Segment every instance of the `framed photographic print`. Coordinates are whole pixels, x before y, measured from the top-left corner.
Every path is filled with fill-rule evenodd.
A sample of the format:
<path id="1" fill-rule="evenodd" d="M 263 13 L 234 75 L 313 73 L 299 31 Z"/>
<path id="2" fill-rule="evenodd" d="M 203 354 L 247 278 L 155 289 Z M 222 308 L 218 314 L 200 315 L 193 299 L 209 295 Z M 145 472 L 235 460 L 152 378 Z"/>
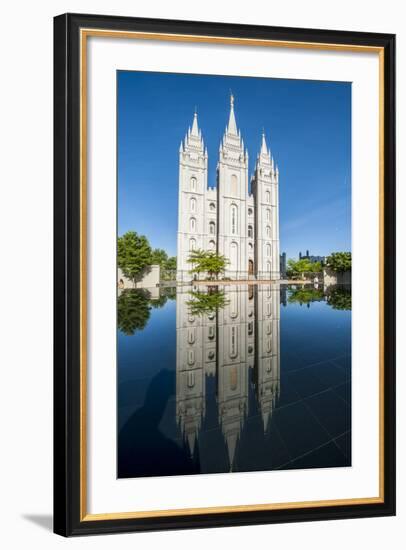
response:
<path id="1" fill-rule="evenodd" d="M 395 41 L 394 35 L 67 14 L 54 18 L 55 118 L 55 167 L 54 530 L 64 536 L 147 530 L 220 526 L 393 515 L 395 511 Z"/>

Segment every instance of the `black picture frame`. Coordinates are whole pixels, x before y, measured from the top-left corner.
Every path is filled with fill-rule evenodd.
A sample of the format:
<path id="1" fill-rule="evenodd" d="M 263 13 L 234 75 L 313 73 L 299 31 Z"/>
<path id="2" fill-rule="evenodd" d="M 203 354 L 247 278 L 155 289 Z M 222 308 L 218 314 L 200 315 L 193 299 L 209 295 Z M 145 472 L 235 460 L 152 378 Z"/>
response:
<path id="1" fill-rule="evenodd" d="M 386 516 L 395 515 L 395 36 L 391 34 L 285 28 L 245 25 L 74 14 L 64 14 L 54 18 L 54 533 L 65 536 L 171 529 L 230 526 L 272 523 Z M 383 290 L 383 322 L 384 370 L 383 420 L 384 438 L 383 501 L 378 503 L 323 506 L 283 509 L 190 514 L 164 517 L 89 520 L 81 516 L 80 476 L 81 472 L 81 432 L 80 409 L 81 405 L 80 284 L 80 111 L 80 28 L 144 32 L 273 40 L 303 43 L 369 46 L 382 49 L 384 61 L 383 88 L 384 92 L 383 165 L 384 198 L 383 207 L 383 272 L 385 284 Z"/>

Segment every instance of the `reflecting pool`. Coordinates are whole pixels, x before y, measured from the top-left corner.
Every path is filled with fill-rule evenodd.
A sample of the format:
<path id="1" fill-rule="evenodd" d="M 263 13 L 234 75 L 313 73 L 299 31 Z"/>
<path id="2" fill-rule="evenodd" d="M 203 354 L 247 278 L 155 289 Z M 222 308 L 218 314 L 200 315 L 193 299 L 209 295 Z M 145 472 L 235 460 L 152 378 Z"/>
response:
<path id="1" fill-rule="evenodd" d="M 230 284 L 207 286 L 203 285 L 122 291 L 118 297 L 118 412 L 117 477 L 158 476 L 285 469 L 339 467 L 351 466 L 351 289 L 347 287 L 284 286 L 277 284 Z"/>

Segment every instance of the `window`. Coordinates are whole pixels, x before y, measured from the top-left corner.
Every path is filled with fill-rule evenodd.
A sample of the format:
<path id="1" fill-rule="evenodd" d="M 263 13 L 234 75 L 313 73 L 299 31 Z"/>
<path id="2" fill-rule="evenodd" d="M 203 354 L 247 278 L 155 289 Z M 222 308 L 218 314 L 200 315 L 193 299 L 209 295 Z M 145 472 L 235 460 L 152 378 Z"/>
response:
<path id="1" fill-rule="evenodd" d="M 196 177 L 192 176 L 194 177 L 191 177 L 190 182 L 190 187 L 192 191 L 195 191 L 197 187 L 197 181 Z"/>
<path id="2" fill-rule="evenodd" d="M 209 206 L 209 208 L 211 211 L 215 211 L 216 207 L 215 203 L 211 202 Z"/>
<path id="3" fill-rule="evenodd" d="M 271 256 L 271 246 L 268 242 L 268 244 L 266 244 L 266 256 L 269 257 Z M 268 268 L 268 264 L 271 265 L 268 262 L 267 266 Z"/>
<path id="4" fill-rule="evenodd" d="M 248 227 L 248 236 L 249 238 L 253 238 L 253 227 L 254 226 L 250 225 Z"/>
<path id="5" fill-rule="evenodd" d="M 212 340 L 215 338 L 215 327 L 212 325 L 210 325 L 208 329 L 208 337 L 211 341 Z"/>
<path id="6" fill-rule="evenodd" d="M 266 235 L 269 239 L 271 236 L 271 230 L 270 226 L 267 226 L 266 229 Z"/>
<path id="7" fill-rule="evenodd" d="M 266 220 L 269 221 L 270 221 L 271 217 L 271 213 L 270 209 L 267 209 L 266 212 Z"/>
<path id="8" fill-rule="evenodd" d="M 189 251 L 192 251 L 196 249 L 196 240 L 192 238 L 191 238 L 189 242 Z"/>
<path id="9" fill-rule="evenodd" d="M 215 233 L 215 222 L 213 221 L 212 220 L 209 224 L 209 234 L 214 235 Z"/>
<path id="10" fill-rule="evenodd" d="M 193 344 L 195 341 L 195 336 L 194 331 L 193 329 L 189 329 L 188 334 L 188 340 L 189 344 Z"/>
<path id="11" fill-rule="evenodd" d="M 187 384 L 189 388 L 193 388 L 195 384 L 195 375 L 194 371 L 189 371 L 187 374 Z"/>
<path id="12" fill-rule="evenodd" d="M 208 359 L 210 360 L 214 360 L 215 356 L 215 352 L 213 351 L 209 351 L 208 355 Z"/>
<path id="13" fill-rule="evenodd" d="M 248 208 L 248 215 L 251 216 L 253 215 L 253 209 L 252 208 Z"/>
<path id="14" fill-rule="evenodd" d="M 209 241 L 209 245 L 208 247 L 210 251 L 214 251 L 215 249 L 215 241 L 211 240 Z"/>
<path id="15" fill-rule="evenodd" d="M 232 242 L 230 246 L 230 270 L 233 271 L 237 271 L 238 267 L 238 247 L 237 243 L 233 242 Z"/>
<path id="16" fill-rule="evenodd" d="M 253 322 L 249 322 L 248 325 L 248 334 L 249 336 L 253 334 Z"/>
<path id="17" fill-rule="evenodd" d="M 190 230 L 191 232 L 195 232 L 196 230 L 196 220 L 195 218 L 191 218 L 190 221 Z"/>
<path id="18" fill-rule="evenodd" d="M 233 235 L 237 233 L 237 207 L 236 205 L 232 205 L 231 208 L 231 232 Z"/>
<path id="19" fill-rule="evenodd" d="M 193 365 L 195 361 L 195 354 L 193 349 L 188 351 L 188 363 L 189 365 Z"/>
<path id="20" fill-rule="evenodd" d="M 237 330 L 235 326 L 233 326 L 232 328 L 231 326 L 230 340 L 231 338 L 230 347 L 230 357 L 233 358 L 237 357 L 238 353 L 237 352 Z"/>
<path id="21" fill-rule="evenodd" d="M 270 203 L 270 192 L 268 191 L 266 191 L 265 195 L 265 199 L 266 203 Z"/>
<path id="22" fill-rule="evenodd" d="M 230 298 L 229 302 L 230 304 L 230 317 L 233 318 L 237 318 L 238 316 L 238 296 L 236 292 L 232 292 Z"/>
<path id="23" fill-rule="evenodd" d="M 196 199 L 192 197 L 190 200 L 190 210 L 192 213 L 196 212 Z"/>
<path id="24" fill-rule="evenodd" d="M 253 245 L 250 241 L 248 244 L 249 251 L 252 252 L 253 250 Z"/>

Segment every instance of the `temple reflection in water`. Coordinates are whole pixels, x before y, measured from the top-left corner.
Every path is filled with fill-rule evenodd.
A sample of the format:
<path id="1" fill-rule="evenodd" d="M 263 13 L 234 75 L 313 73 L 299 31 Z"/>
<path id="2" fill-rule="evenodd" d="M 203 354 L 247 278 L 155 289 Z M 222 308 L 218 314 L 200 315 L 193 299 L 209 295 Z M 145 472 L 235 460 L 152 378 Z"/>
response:
<path id="1" fill-rule="evenodd" d="M 176 419 L 192 457 L 196 451 L 196 445 L 206 412 L 206 386 L 208 377 L 216 377 L 216 392 L 219 424 L 227 448 L 230 470 L 232 470 L 238 443 L 248 414 L 249 398 L 249 383 L 253 382 L 258 409 L 262 417 L 264 433 L 267 428 L 280 392 L 280 285 L 229 285 L 225 287 L 205 287 L 191 293 L 189 289 L 178 289 L 176 311 Z"/>

